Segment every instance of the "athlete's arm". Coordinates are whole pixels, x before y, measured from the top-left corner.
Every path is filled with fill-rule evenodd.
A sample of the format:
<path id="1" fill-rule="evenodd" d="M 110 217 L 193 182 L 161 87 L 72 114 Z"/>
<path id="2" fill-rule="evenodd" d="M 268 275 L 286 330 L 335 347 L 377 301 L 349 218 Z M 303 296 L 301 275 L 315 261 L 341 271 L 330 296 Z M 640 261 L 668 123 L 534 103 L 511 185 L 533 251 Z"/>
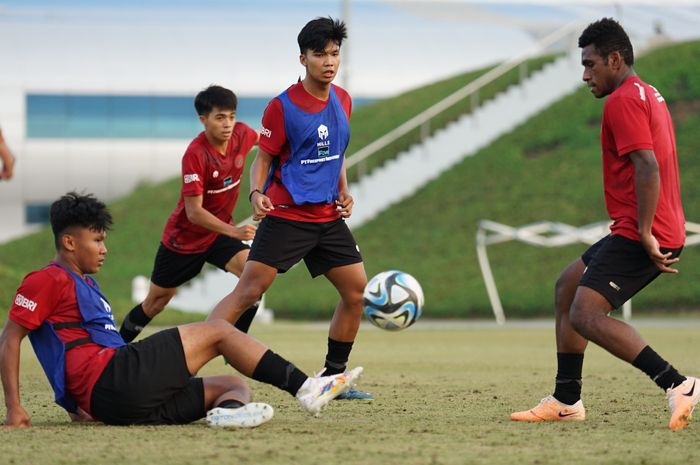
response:
<path id="1" fill-rule="evenodd" d="M 21 404 L 19 385 L 20 353 L 22 339 L 29 333 L 29 330 L 11 320 L 8 319 L 4 329 L 0 338 L 0 376 L 2 380 L 6 409 L 7 411 L 4 425 L 11 428 L 26 428 L 31 426 L 30 418 L 28 414 Z"/>
<path id="2" fill-rule="evenodd" d="M 194 224 L 219 234 L 224 235 L 240 240 L 252 240 L 255 234 L 256 227 L 252 225 L 234 226 L 224 222 L 203 207 L 203 195 L 195 196 L 184 196 L 184 204 L 186 213 L 188 220 Z"/>
<path id="3" fill-rule="evenodd" d="M 262 192 L 269 173 L 270 168 L 272 164 L 273 156 L 258 146 L 256 156 L 251 166 L 249 175 L 250 179 L 250 199 L 253 212 L 253 219 L 257 221 L 265 217 L 269 211 L 274 210 L 271 200 Z"/>
<path id="4" fill-rule="evenodd" d="M 652 233 L 652 225 L 658 201 L 660 188 L 660 181 L 658 165 L 654 152 L 650 150 L 637 150 L 628 154 L 634 165 L 634 180 L 637 199 L 638 221 L 638 229 L 641 243 L 656 266 L 662 272 L 676 273 L 679 271 L 669 266 L 678 262 L 679 258 L 670 258 L 671 252 L 664 254 L 660 251 L 659 243 Z"/>
<path id="5" fill-rule="evenodd" d="M 0 160 L 2 161 L 2 165 L 0 168 L 0 180 L 4 179 L 8 180 L 12 178 L 15 161 L 14 157 L 6 144 L 2 135 L 2 131 L 0 129 Z"/>
<path id="6" fill-rule="evenodd" d="M 339 178 L 338 185 L 339 196 L 336 202 L 336 209 L 343 218 L 347 218 L 351 216 L 354 203 L 353 197 L 349 194 L 346 170 L 346 161 L 344 158 Z"/>

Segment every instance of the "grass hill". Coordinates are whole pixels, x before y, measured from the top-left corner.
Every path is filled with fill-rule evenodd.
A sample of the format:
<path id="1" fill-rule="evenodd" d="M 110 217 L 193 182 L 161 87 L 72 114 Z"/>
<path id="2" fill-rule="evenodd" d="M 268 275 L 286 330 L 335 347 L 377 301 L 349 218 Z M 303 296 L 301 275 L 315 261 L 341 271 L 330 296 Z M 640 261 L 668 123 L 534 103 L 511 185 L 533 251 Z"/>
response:
<path id="1" fill-rule="evenodd" d="M 130 308 L 130 282 L 134 275 L 150 273 L 158 242 L 167 217 L 175 205 L 179 196 L 179 177 L 164 183 L 141 186 L 128 196 L 110 204 L 115 220 L 115 228 L 109 235 L 108 246 L 112 252 L 98 278 L 101 285 L 110 299 L 116 315 L 119 316 Z M 351 121 L 352 138 L 348 153 L 352 153 L 464 86 L 491 69 L 487 68 L 455 76 L 355 110 Z M 43 265 L 54 253 L 50 231 L 47 227 L 39 232 L 0 246 L 0 303 L 0 315 L 3 319 L 17 286 L 26 273 Z M 377 166 L 411 144 L 418 136 L 417 132 L 408 135 L 368 160 L 367 169 Z M 479 99 L 484 102 L 518 81 L 519 74 L 516 68 L 480 91 Z M 469 100 L 454 106 L 432 122 L 432 130 L 438 129 L 468 110 Z M 159 321 L 164 324 L 202 317 L 171 311 L 159 316 Z M 527 63 L 528 73 L 533 72 L 552 60 L 553 56 L 532 58 Z M 243 199 L 236 208 L 235 217 L 238 222 L 251 214 L 249 204 Z M 247 169 L 241 184 L 241 192 L 248 192 Z M 253 159 L 252 153 L 247 159 L 248 167 Z M 349 173 L 352 178 L 357 173 Z"/>
<path id="2" fill-rule="evenodd" d="M 583 88 L 512 131 L 416 193 L 411 198 L 355 231 L 370 276 L 385 269 L 401 269 L 414 275 L 424 285 L 427 317 L 489 316 L 491 311 L 475 256 L 475 234 L 478 220 L 487 218 L 515 226 L 539 220 L 553 220 L 579 225 L 605 219 L 602 189 L 598 135 L 603 102 L 593 97 Z M 98 278 L 111 299 L 118 316 L 129 307 L 130 278 L 137 274 L 148 274 L 164 222 L 177 199 L 178 180 L 159 185 L 144 186 L 126 198 L 111 204 L 117 224 L 107 243 L 113 253 Z M 640 59 L 635 67 L 644 80 L 656 86 L 666 99 L 675 119 L 686 215 L 689 221 L 700 220 L 700 191 L 693 182 L 699 175 L 700 164 L 693 156 L 700 148 L 700 82 L 695 78 L 700 70 L 700 41 L 658 50 Z M 552 288 L 560 270 L 584 250 L 585 245 L 543 250 L 514 242 L 489 247 L 489 253 L 507 316 L 551 315 Z M 311 280 L 302 265 L 279 277 L 267 295 L 267 303 L 279 316 L 299 318 L 327 318 L 338 301 L 332 288 L 324 279 Z M 676 310 L 694 308 L 699 300 L 697 256 L 700 250 L 690 247 L 683 253 L 679 276 L 665 276 L 634 300 L 634 309 Z M 53 254 L 48 230 L 0 247 L 0 300 L 8 303 L 24 273 L 42 264 Z M 387 130 L 410 118 L 413 114 L 381 107 L 390 101 L 358 109 L 353 118 L 353 137 L 360 140 L 363 126 L 373 128 L 388 117 L 394 120 Z M 410 97 L 425 108 L 449 93 L 438 94 L 441 86 L 435 85 L 430 92 Z M 158 321 L 183 320 L 179 312 L 165 312 Z M 247 205 L 242 201 L 236 217 L 248 215 Z M 404 104 L 403 98 L 397 98 L 395 103 Z"/>
<path id="3" fill-rule="evenodd" d="M 552 220 L 581 225 L 606 219 L 603 197 L 599 137 L 603 101 L 595 99 L 587 89 L 583 88 L 549 108 L 463 162 L 398 205 L 355 232 L 365 260 L 368 276 L 387 269 L 401 269 L 412 274 L 422 283 L 426 296 L 426 316 L 436 317 L 491 316 L 490 306 L 476 258 L 475 236 L 479 219 L 488 219 L 516 226 L 543 220 Z M 694 78 L 700 73 L 700 41 L 657 50 L 640 59 L 635 67 L 642 79 L 653 84 L 665 97 L 675 121 L 685 210 L 688 221 L 700 221 L 700 189 L 695 181 L 700 175 L 700 162 L 695 155 L 700 152 L 700 80 Z M 552 314 L 553 286 L 561 270 L 585 250 L 585 245 L 546 249 L 511 242 L 489 247 L 492 266 L 507 316 L 539 316 Z M 663 276 L 633 301 L 634 311 L 676 311 L 697 308 L 700 303 L 700 249 L 691 246 L 684 251 L 677 276 Z M 268 305 L 278 313 L 289 316 L 312 313 L 316 316 L 329 315 L 337 299 L 331 286 L 322 279 L 311 281 L 305 268 L 301 266 L 277 280 L 268 296 Z"/>

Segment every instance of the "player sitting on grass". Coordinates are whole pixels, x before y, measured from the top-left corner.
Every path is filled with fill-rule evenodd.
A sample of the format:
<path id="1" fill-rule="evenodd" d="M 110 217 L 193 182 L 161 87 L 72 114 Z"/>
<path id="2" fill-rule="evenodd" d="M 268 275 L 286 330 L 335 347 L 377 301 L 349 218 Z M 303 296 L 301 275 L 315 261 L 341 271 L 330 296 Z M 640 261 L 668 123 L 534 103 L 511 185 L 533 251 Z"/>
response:
<path id="1" fill-rule="evenodd" d="M 133 344 L 126 344 L 117 330 L 109 304 L 90 275 L 100 270 L 106 255 L 105 236 L 113 220 L 105 205 L 90 195 L 70 193 L 51 204 L 50 217 L 57 253 L 54 261 L 47 266 L 26 276 L 19 288 L 0 339 L 0 369 L 7 411 L 5 425 L 12 427 L 29 427 L 31 419 L 21 403 L 19 384 L 20 350 L 22 340 L 27 334 L 55 393 L 55 400 L 75 421 L 96 419 L 109 424 L 184 424 L 206 417 L 211 426 L 253 427 L 270 420 L 273 408 L 264 403 L 251 403 L 251 392 L 242 378 L 234 375 L 213 376 L 202 378 L 193 376 L 209 361 L 221 354 L 242 374 L 285 390 L 296 397 L 304 409 L 315 415 L 333 398 L 352 388 L 362 371 L 361 367 L 333 376 L 310 377 L 254 339 L 223 320 L 195 323 L 164 330 Z"/>
<path id="2" fill-rule="evenodd" d="M 651 348 L 633 327 L 608 315 L 663 273 L 677 273 L 674 268 L 685 242 L 685 223 L 680 193 L 678 165 L 672 121 L 664 99 L 656 89 L 640 79 L 633 69 L 634 58 L 632 45 L 625 31 L 615 20 L 605 18 L 589 25 L 579 37 L 579 46 L 582 50 L 583 79 L 597 98 L 608 96 L 603 111 L 601 134 L 605 198 L 609 216 L 613 221 L 610 234 L 592 246 L 562 272 L 555 289 L 557 359 L 558 365 L 554 393 L 532 409 L 511 414 L 515 421 L 544 421 L 585 420 L 585 411 L 581 398 L 583 356 L 589 340 L 644 372 L 666 393 L 671 413 L 670 430 L 681 430 L 686 426 L 700 397 L 700 379 L 684 376 Z"/>

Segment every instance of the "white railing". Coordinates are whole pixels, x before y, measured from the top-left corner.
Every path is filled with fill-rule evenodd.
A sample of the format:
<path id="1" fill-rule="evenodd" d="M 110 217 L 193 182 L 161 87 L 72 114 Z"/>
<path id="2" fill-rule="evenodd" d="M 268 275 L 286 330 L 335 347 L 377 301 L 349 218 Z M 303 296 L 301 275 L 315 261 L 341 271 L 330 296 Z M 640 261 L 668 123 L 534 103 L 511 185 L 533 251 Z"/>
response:
<path id="1" fill-rule="evenodd" d="M 578 243 L 593 244 L 609 233 L 610 221 L 603 221 L 579 227 L 557 222 L 545 221 L 529 224 L 519 227 L 514 227 L 488 220 L 481 220 L 478 225 L 478 229 L 476 237 L 476 247 L 477 257 L 495 319 L 498 324 L 504 324 L 506 319 L 503 308 L 493 275 L 487 253 L 485 248 L 490 245 L 514 240 L 538 247 L 558 247 Z M 700 244 L 700 224 L 686 221 L 686 229 L 687 233 L 685 247 Z M 627 301 L 623 306 L 623 317 L 626 321 L 631 319 L 631 301 Z"/>
<path id="2" fill-rule="evenodd" d="M 574 21 L 546 36 L 527 51 L 498 65 L 468 84 L 433 105 L 373 142 L 347 157 L 346 168 L 350 168 L 355 165 L 362 162 L 377 152 L 400 138 L 416 128 L 421 127 L 421 135 L 426 138 L 430 129 L 430 121 L 435 117 L 462 100 L 471 96 L 473 108 L 478 105 L 478 93 L 482 88 L 516 67 L 520 66 L 520 77 L 522 81 L 527 75 L 526 63 L 528 59 L 542 52 L 571 34 L 577 33 L 581 27 L 581 21 Z"/>

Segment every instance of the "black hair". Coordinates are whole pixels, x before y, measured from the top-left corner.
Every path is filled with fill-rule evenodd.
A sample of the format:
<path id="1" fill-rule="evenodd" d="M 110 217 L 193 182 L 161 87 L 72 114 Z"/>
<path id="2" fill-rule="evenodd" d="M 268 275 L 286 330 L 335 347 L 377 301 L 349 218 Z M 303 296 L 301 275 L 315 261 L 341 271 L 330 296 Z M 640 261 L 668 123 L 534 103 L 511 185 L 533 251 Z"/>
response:
<path id="1" fill-rule="evenodd" d="M 319 17 L 310 21 L 303 27 L 298 36 L 297 39 L 301 54 L 304 54 L 309 49 L 316 52 L 323 52 L 330 41 L 335 42 L 340 47 L 342 44 L 343 39 L 347 38 L 347 29 L 345 23 L 338 19 Z"/>
<path id="2" fill-rule="evenodd" d="M 50 220 L 51 226 L 54 236 L 54 241 L 57 251 L 60 247 L 60 237 L 67 229 L 76 226 L 90 229 L 96 231 L 105 231 L 109 230 L 112 224 L 112 217 L 105 204 L 97 199 L 91 194 L 82 195 L 75 192 L 69 192 L 51 204 L 50 210 Z"/>
<path id="3" fill-rule="evenodd" d="M 233 91 L 217 85 L 211 85 L 198 93 L 195 98 L 194 105 L 198 115 L 208 116 L 215 107 L 224 110 L 230 110 L 235 111 L 237 107 L 237 98 Z"/>
<path id="4" fill-rule="evenodd" d="M 610 53 L 618 51 L 623 58 L 625 63 L 629 66 L 634 65 L 634 56 L 632 44 L 627 34 L 619 23 L 611 18 L 604 18 L 588 25 L 581 35 L 578 40 L 578 47 L 583 48 L 592 44 L 598 53 L 603 59 L 606 64 Z"/>

